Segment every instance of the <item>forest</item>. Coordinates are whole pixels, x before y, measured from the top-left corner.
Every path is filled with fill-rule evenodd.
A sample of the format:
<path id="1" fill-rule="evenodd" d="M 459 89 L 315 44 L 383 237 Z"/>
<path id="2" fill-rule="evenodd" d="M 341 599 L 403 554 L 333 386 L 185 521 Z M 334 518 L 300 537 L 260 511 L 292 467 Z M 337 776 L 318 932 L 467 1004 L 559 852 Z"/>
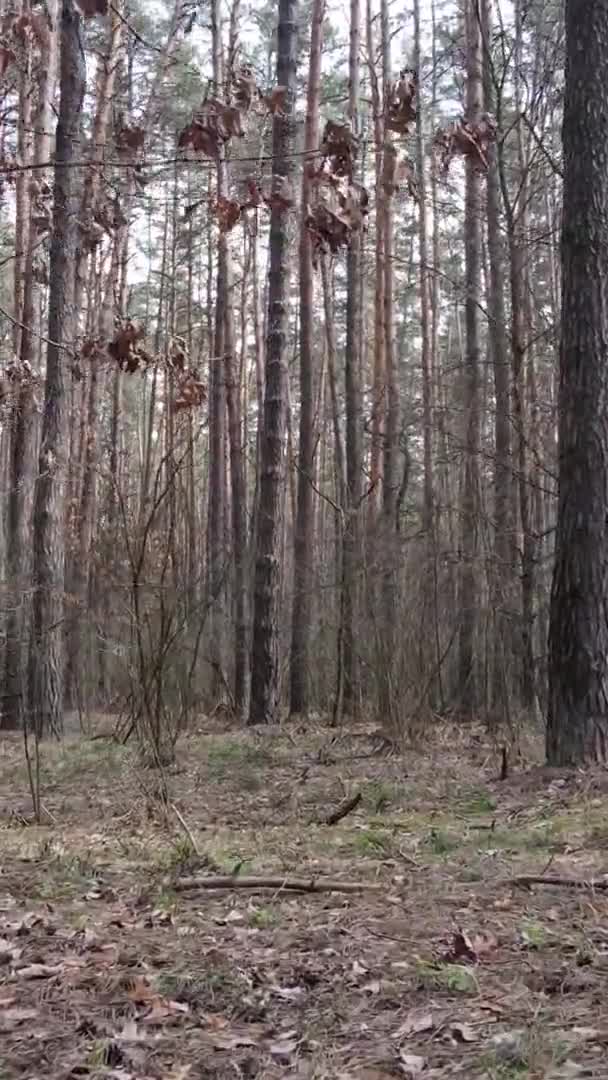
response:
<path id="1" fill-rule="evenodd" d="M 182 1080 L 215 1077 L 371 1080 L 459 1076 L 476 1080 L 607 1076 L 605 1018 L 608 764 L 608 7 L 605 0 L 276 0 L 0 0 L 0 877 L 0 1079 Z"/>

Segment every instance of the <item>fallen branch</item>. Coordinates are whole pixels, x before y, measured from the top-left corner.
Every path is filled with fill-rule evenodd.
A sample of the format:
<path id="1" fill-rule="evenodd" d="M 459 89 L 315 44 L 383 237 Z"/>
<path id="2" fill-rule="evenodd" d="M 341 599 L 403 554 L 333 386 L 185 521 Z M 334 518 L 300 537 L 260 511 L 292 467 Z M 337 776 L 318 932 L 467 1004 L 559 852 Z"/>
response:
<path id="1" fill-rule="evenodd" d="M 579 879 L 565 878 L 553 876 L 546 876 L 522 875 L 510 880 L 510 884 L 522 886 L 543 885 L 576 889 L 586 889 L 598 891 L 608 891 L 608 880 Z"/>
<path id="2" fill-rule="evenodd" d="M 352 893 L 364 891 L 379 891 L 385 889 L 384 885 L 374 883 L 339 881 L 331 879 L 272 877 L 242 876 L 224 875 L 220 876 L 196 877 L 183 878 L 173 882 L 168 882 L 177 892 L 198 889 L 264 889 L 293 891 L 310 893 L 317 892 L 339 892 Z"/>
<path id="3" fill-rule="evenodd" d="M 328 815 L 324 818 L 322 823 L 329 826 L 336 824 L 356 808 L 361 800 L 361 792 L 357 792 L 354 796 L 345 799 Z"/>

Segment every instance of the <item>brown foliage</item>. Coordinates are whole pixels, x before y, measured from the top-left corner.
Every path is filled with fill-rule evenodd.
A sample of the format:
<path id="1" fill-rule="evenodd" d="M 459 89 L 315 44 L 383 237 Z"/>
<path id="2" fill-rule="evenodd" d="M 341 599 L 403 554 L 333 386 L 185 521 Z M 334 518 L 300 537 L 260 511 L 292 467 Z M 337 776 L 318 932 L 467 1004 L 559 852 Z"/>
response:
<path id="1" fill-rule="evenodd" d="M 138 126 L 131 126 L 125 124 L 119 128 L 116 134 L 116 146 L 119 153 L 124 153 L 137 152 L 143 148 L 145 139 L 145 132 L 143 128 Z"/>
<path id="2" fill-rule="evenodd" d="M 321 145 L 323 159 L 319 172 L 323 171 L 327 166 L 331 174 L 337 177 L 346 177 L 351 179 L 353 175 L 354 165 L 358 149 L 358 142 L 349 124 L 340 124 L 330 120 L 326 124 Z"/>
<path id="3" fill-rule="evenodd" d="M 223 146 L 234 136 L 241 138 L 244 134 L 241 112 L 238 107 L 228 105 L 216 98 L 208 98 L 193 116 L 192 122 L 183 129 L 178 140 L 178 148 L 183 149 L 188 147 L 209 157 L 217 159 Z"/>
<path id="4" fill-rule="evenodd" d="M 385 110 L 386 116 L 386 126 L 388 130 L 405 136 L 409 131 L 410 126 L 416 118 L 417 104 L 416 100 L 418 79 L 416 72 L 410 69 L 405 69 L 400 72 L 399 79 L 394 83 L 389 85 L 387 90 Z"/>
<path id="5" fill-rule="evenodd" d="M 477 124 L 472 124 L 463 118 L 453 122 L 449 126 L 438 131 L 434 140 L 434 148 L 438 155 L 442 172 L 446 175 L 454 157 L 460 155 L 471 160 L 475 169 L 480 172 L 486 172 L 488 165 L 488 148 L 496 139 L 497 127 L 495 119 L 485 112 Z"/>
<path id="6" fill-rule="evenodd" d="M 391 144 L 387 144 L 384 149 L 382 177 L 382 184 L 386 195 L 390 197 L 405 185 L 408 195 L 417 203 L 419 195 L 414 164 L 407 157 L 399 159 L 396 148 Z"/>
<path id="7" fill-rule="evenodd" d="M 152 358 L 142 345 L 144 334 L 143 328 L 129 320 L 118 326 L 113 339 L 109 342 L 107 347 L 109 355 L 117 362 L 120 369 L 132 374 L 142 367 L 147 367 L 151 362 Z"/>
<path id="8" fill-rule="evenodd" d="M 200 378 L 197 369 L 191 369 L 185 373 L 178 385 L 177 394 L 174 400 L 174 406 L 175 410 L 179 411 L 193 407 L 197 407 L 202 405 L 206 399 L 206 387 L 204 383 Z"/>
<path id="9" fill-rule="evenodd" d="M 242 206 L 238 201 L 223 196 L 219 196 L 216 203 L 215 210 L 219 226 L 221 232 L 226 233 L 232 230 L 241 218 Z"/>
<path id="10" fill-rule="evenodd" d="M 249 66 L 244 65 L 232 74 L 232 83 L 234 99 L 236 105 L 242 113 L 247 113 L 251 107 L 259 92 L 253 72 Z"/>
<path id="11" fill-rule="evenodd" d="M 77 0 L 77 4 L 85 18 L 91 18 L 97 15 L 106 15 L 108 12 L 108 0 Z"/>
<path id="12" fill-rule="evenodd" d="M 261 100 L 272 115 L 283 114 L 284 108 L 286 103 L 287 91 L 287 87 L 283 86 L 276 86 L 268 95 L 260 94 Z"/>
<path id="13" fill-rule="evenodd" d="M 316 178 L 314 185 L 314 199 L 307 214 L 306 223 L 311 234 L 313 246 L 313 261 L 316 267 L 320 253 L 329 252 L 334 254 L 347 245 L 353 232 L 363 228 L 368 210 L 368 193 L 362 185 L 353 182 L 349 183 L 341 177 L 337 179 L 325 174 Z"/>

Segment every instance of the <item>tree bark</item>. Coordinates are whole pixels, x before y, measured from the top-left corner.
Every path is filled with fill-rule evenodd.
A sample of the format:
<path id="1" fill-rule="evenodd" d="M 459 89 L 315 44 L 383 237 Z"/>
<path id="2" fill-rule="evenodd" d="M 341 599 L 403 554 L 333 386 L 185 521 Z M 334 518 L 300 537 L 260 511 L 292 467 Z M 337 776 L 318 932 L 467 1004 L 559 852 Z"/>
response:
<path id="1" fill-rule="evenodd" d="M 260 495 L 256 526 L 256 550 L 252 660 L 252 684 L 249 720 L 251 724 L 274 722 L 278 718 L 280 702 L 279 630 L 280 566 L 283 490 L 285 479 L 285 437 L 287 410 L 287 309 L 290 275 L 290 207 L 280 194 L 290 189 L 293 172 L 292 150 L 296 86 L 297 0 L 279 0 L 277 71 L 277 84 L 286 88 L 285 107 L 273 118 L 272 165 L 272 202 L 269 245 L 270 257 L 264 399 L 264 423 L 261 441 Z"/>
<path id="2" fill-rule="evenodd" d="M 606 602 L 608 594 L 608 309 L 605 304 L 608 279 L 608 8 L 603 0 L 566 0 L 566 72 L 563 129 L 564 165 L 564 192 L 562 228 L 562 340 L 560 360 L 559 423 L 559 497 L 549 639 L 549 702 L 546 744 L 547 760 L 551 765 L 571 765 L 608 760 L 608 622 Z"/>
<path id="3" fill-rule="evenodd" d="M 314 525 L 312 477 L 315 447 L 314 430 L 314 377 L 315 373 L 314 332 L 314 282 L 311 237 L 306 218 L 311 186 L 310 171 L 312 156 L 318 147 L 321 62 L 325 0 L 313 0 L 311 37 L 304 144 L 305 161 L 302 173 L 299 255 L 300 296 L 299 301 L 300 404 L 296 519 L 294 543 L 294 585 L 290 669 L 290 714 L 306 714 L 309 707 L 309 685 Z"/>
<path id="4" fill-rule="evenodd" d="M 50 283 L 47 364 L 40 453 L 35 490 L 33 524 L 33 612 L 29 659 L 28 692 L 30 716 L 37 732 L 60 734 L 63 727 L 64 653 L 63 638 L 65 551 L 65 523 L 64 500 L 68 435 L 68 357 L 74 338 L 76 322 L 74 307 L 74 270 L 78 241 L 77 202 L 78 170 L 72 169 L 85 89 L 85 65 L 81 31 L 81 19 L 72 0 L 62 0 L 60 31 L 60 99 L 56 141 L 53 226 L 50 256 Z"/>
<path id="5" fill-rule="evenodd" d="M 465 304 L 466 350 L 463 378 L 464 467 L 461 503 L 461 558 L 458 602 L 460 622 L 458 657 L 458 704 L 464 717 L 472 716 L 478 704 L 475 665 L 475 644 L 478 596 L 476 559 L 478 550 L 479 450 L 480 446 L 479 307 L 481 279 L 481 178 L 472 159 L 469 155 L 466 160 L 465 199 Z M 469 0 L 466 9 L 467 84 L 466 89 L 466 119 L 473 125 L 479 121 L 482 110 L 482 68 L 481 37 L 476 0 Z"/>

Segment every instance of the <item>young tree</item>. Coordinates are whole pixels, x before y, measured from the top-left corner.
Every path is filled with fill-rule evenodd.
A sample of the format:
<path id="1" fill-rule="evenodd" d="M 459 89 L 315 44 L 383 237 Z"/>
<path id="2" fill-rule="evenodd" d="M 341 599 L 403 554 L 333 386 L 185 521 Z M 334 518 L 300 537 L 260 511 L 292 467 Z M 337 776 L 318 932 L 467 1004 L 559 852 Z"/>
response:
<path id="1" fill-rule="evenodd" d="M 79 173 L 73 166 L 85 89 L 85 66 L 81 30 L 81 18 L 72 0 L 62 0 L 59 30 L 60 52 L 60 94 L 54 178 L 53 224 L 50 257 L 50 282 L 47 363 L 41 441 L 35 489 L 33 523 L 33 607 L 28 679 L 28 701 L 30 716 L 37 732 L 60 734 L 63 726 L 64 654 L 63 598 L 65 565 L 65 490 L 68 438 L 68 398 L 69 352 L 73 347 L 76 325 L 74 306 L 74 268 L 77 256 L 78 234 L 77 202 Z"/>
<path id="2" fill-rule="evenodd" d="M 563 128 L 564 180 L 562 232 L 562 334 L 559 401 L 559 488 L 556 545 L 549 632 L 549 699 L 546 750 L 549 764 L 569 765 L 608 760 L 608 394 L 608 231 L 608 6 L 601 0 L 566 0 L 566 74 Z"/>
<path id="3" fill-rule="evenodd" d="M 249 724 L 273 722 L 277 717 L 280 703 L 279 622 L 282 503 L 285 474 L 285 435 L 287 412 L 287 368 L 286 364 L 288 317 L 287 305 L 290 274 L 290 236 L 293 164 L 292 150 L 296 84 L 297 0 L 279 0 L 278 23 L 277 82 L 285 91 L 285 105 L 274 115 L 272 147 L 273 161 L 269 250 L 270 254 L 263 427 L 260 449 L 260 489 L 256 528 L 256 551 L 252 659 L 252 681 Z"/>

